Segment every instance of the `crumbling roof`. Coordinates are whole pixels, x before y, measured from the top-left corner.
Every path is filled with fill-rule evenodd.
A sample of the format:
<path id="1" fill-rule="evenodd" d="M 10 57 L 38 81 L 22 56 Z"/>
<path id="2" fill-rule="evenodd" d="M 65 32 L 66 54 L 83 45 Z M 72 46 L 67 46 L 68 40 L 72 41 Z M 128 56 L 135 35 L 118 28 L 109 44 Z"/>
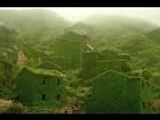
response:
<path id="1" fill-rule="evenodd" d="M 73 31 L 69 31 L 67 32 L 62 36 L 62 39 L 65 39 L 65 40 L 67 39 L 67 40 L 72 41 L 74 40 L 74 41 L 77 41 L 77 39 L 73 39 L 73 38 L 87 38 L 87 36 L 82 34 L 79 34 Z M 86 40 L 86 39 L 83 39 L 83 40 Z M 79 41 L 79 39 L 78 40 Z M 68 39 L 69 38 L 69 39 Z M 71 38 L 72 38 L 72 39 Z M 73 40 L 72 39 L 73 39 Z"/>
<path id="2" fill-rule="evenodd" d="M 94 51 L 94 48 L 89 44 L 85 45 L 87 46 L 88 50 L 93 51 Z"/>
<path id="3" fill-rule="evenodd" d="M 49 70 L 40 68 L 36 68 L 26 67 L 26 66 L 22 68 L 21 71 L 22 72 L 23 71 L 32 72 L 34 74 L 40 75 L 53 76 L 61 77 L 65 77 L 65 75 L 60 72 L 56 70 Z"/>
<path id="4" fill-rule="evenodd" d="M 116 74 L 120 76 L 122 76 L 126 78 L 133 79 L 141 79 L 139 77 L 135 76 L 136 77 L 132 76 L 129 76 L 120 72 L 113 70 L 110 70 L 106 71 L 93 78 L 92 81 L 96 82 L 95 81 L 96 79 L 107 74 L 107 75 L 110 74 L 114 76 Z"/>
<path id="5" fill-rule="evenodd" d="M 84 23 L 80 22 L 79 22 L 75 24 L 68 29 L 68 30 L 76 33 L 80 35 L 87 35 L 89 32 L 90 31 L 88 25 Z"/>
<path id="6" fill-rule="evenodd" d="M 101 54 L 111 53 L 117 55 L 118 55 L 118 52 L 114 50 L 106 49 L 102 51 Z"/>

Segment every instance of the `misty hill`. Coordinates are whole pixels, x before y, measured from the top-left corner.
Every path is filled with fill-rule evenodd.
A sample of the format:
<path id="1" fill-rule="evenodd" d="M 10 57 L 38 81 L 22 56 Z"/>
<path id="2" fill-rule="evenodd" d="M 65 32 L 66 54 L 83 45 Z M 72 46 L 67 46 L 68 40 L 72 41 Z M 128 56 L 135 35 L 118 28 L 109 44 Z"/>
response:
<path id="1" fill-rule="evenodd" d="M 126 36 L 139 33 L 143 33 L 151 31 L 157 28 L 158 26 L 152 23 L 141 19 L 124 16 L 118 16 L 120 15 L 115 16 L 111 15 L 94 15 L 87 18 L 83 21 L 82 22 L 86 24 L 91 30 L 92 28 L 92 33 L 91 35 L 92 39 L 96 41 L 99 44 L 104 44 L 107 40 L 115 38 L 118 38 L 122 36 Z"/>
<path id="2" fill-rule="evenodd" d="M 104 51 L 102 50 L 106 48 L 110 49 L 114 49 L 118 51 L 118 52 L 123 54 L 123 53 L 127 54 L 131 56 L 131 66 L 132 70 L 141 70 L 139 69 L 147 70 L 153 73 L 160 71 L 160 62 L 159 64 L 160 58 L 160 47 L 155 42 L 150 39 L 144 34 L 136 34 L 134 35 L 129 35 L 125 37 L 119 37 L 119 39 L 111 39 L 106 42 L 106 44 L 99 46 L 99 51 Z"/>
<path id="3" fill-rule="evenodd" d="M 78 22 L 74 24 L 67 29 L 65 30 L 67 31 L 71 31 L 78 34 L 84 35 L 88 35 L 92 34 L 93 31 L 92 30 L 90 26 L 82 22 Z"/>
<path id="4" fill-rule="evenodd" d="M 110 41 L 110 45 L 115 48 L 119 50 L 120 52 L 129 54 L 130 56 L 131 54 L 133 64 L 132 65 L 137 68 L 142 68 L 142 69 L 146 68 L 151 69 L 154 65 L 154 68 L 158 68 L 160 65 L 158 61 L 160 60 L 160 55 L 158 51 L 160 50 L 160 48 L 152 41 L 145 35 L 143 34 L 135 34 L 137 35 L 132 35 L 125 37 L 119 38 L 121 39 L 117 42 L 111 43 Z"/>
<path id="5" fill-rule="evenodd" d="M 41 9 L 24 9 L 22 10 L 0 10 L 0 25 L 3 26 L 7 26 L 7 28 L 16 30 L 18 34 L 16 35 L 15 48 L 17 48 L 17 51 L 23 51 L 26 55 L 29 61 L 33 61 L 37 62 L 36 57 L 38 59 L 39 54 L 44 57 L 44 53 L 45 53 L 49 54 L 51 50 L 50 45 L 55 40 L 57 36 L 61 36 L 66 28 L 71 24 L 63 18 L 58 15 L 53 11 Z M 5 42 L 9 39 L 11 39 L 10 41 L 15 38 L 14 37 L 11 33 L 12 33 L 12 31 L 6 34 L 5 31 L 6 30 L 2 31 L 1 30 L 0 28 L 0 32 L 1 36 L 0 38 L 1 44 L 4 40 L 4 43 L 9 44 L 11 43 L 7 42 Z M 3 47 L 3 44 L 0 48 Z M 40 52 L 43 51 L 43 53 Z"/>
<path id="6" fill-rule="evenodd" d="M 148 33 L 147 36 L 153 41 L 160 44 L 160 28 L 159 28 L 157 29 L 156 29 Z"/>
<path id="7" fill-rule="evenodd" d="M 132 33 L 143 32 L 150 31 L 158 27 L 154 24 L 150 22 L 137 18 L 125 16 L 116 15 L 118 16 L 108 15 L 93 15 L 95 16 L 88 17 L 88 18 L 84 20 L 84 24 L 85 23 L 91 26 L 96 29 L 101 31 L 102 33 L 106 33 L 108 35 L 116 35 L 124 34 L 128 33 L 126 34 Z"/>
<path id="8" fill-rule="evenodd" d="M 85 19 L 83 22 L 90 26 L 94 31 L 95 36 L 96 36 L 103 39 L 119 36 L 133 34 L 137 33 L 141 33 L 153 30 L 154 29 L 158 26 L 150 22 L 136 18 L 129 17 L 125 16 L 121 16 L 105 15 L 94 15 Z"/>
<path id="9" fill-rule="evenodd" d="M 37 31 L 41 31 L 45 32 L 47 29 L 47 31 L 52 30 L 52 33 L 58 33 L 63 31 L 68 24 L 68 22 L 63 18 L 59 16 L 53 11 L 46 10 L 40 9 L 30 9 L 28 10 L 1 10 L 0 13 L 0 21 L 3 22 L 11 27 L 17 28 L 18 30 L 28 32 L 34 32 L 35 30 Z"/>

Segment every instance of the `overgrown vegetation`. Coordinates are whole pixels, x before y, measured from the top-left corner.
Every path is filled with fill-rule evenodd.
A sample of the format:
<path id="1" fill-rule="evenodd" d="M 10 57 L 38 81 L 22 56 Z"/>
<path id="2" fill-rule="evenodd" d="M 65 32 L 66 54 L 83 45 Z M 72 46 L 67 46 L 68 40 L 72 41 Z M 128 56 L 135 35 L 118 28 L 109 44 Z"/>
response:
<path id="1" fill-rule="evenodd" d="M 23 67 L 26 66 L 35 69 L 34 73 L 38 72 L 40 74 L 44 73 L 49 74 L 55 70 L 67 75 L 64 80 L 65 84 L 64 101 L 60 104 L 54 106 L 50 108 L 50 104 L 41 104 L 33 106 L 25 112 L 24 107 L 17 103 L 10 108 L 6 113 L 56 113 L 56 110 L 65 114 L 68 109 L 73 107 L 70 101 L 75 100 L 74 106 L 78 106 L 76 110 L 80 113 L 85 111 L 85 101 L 87 101 L 89 96 L 93 94 L 92 91 L 94 79 L 83 79 L 85 74 L 88 78 L 93 76 L 93 78 L 110 69 L 118 68 L 119 69 L 114 71 L 124 72 L 119 70 L 124 62 L 116 62 L 124 60 L 113 60 L 117 57 L 116 54 L 128 55 L 130 69 L 128 73 L 122 73 L 134 77 L 140 77 L 146 80 L 150 87 L 150 106 L 155 107 L 154 101 L 160 101 L 160 81 L 159 83 L 160 75 L 160 48 L 159 44 L 160 34 L 159 26 L 149 22 L 136 18 L 131 18 L 123 16 L 96 15 L 89 17 L 82 21 L 73 25 L 68 21 L 53 12 L 46 10 L 39 9 L 37 10 L 1 10 L 0 13 L 0 83 L 0 97 L 3 99 L 7 99 L 16 100 L 16 96 L 14 92 L 16 85 L 15 79 Z M 88 61 L 94 63 L 90 66 L 87 62 L 83 65 L 83 52 L 95 52 L 102 63 L 97 63 L 92 58 Z M 109 89 L 105 88 L 108 84 L 99 85 L 103 80 L 95 88 L 99 96 L 104 91 L 106 95 Z M 112 77 L 108 83 L 116 84 L 114 81 L 119 79 Z M 103 109 L 99 110 L 106 112 L 106 108 L 104 108 L 103 103 L 100 103 Z M 86 67 L 86 72 L 82 71 L 84 66 Z M 113 108 L 109 108 L 110 112 L 114 112 Z M 42 73 L 36 70 L 40 68 L 43 72 Z M 120 106 L 116 106 L 118 111 L 121 106 Z M 96 69 L 92 69 L 97 65 L 99 65 Z M 96 96 L 94 99 L 102 99 Z M 156 108 L 156 112 L 159 112 L 159 108 Z M 96 109 L 91 107 L 90 109 L 98 110 L 99 108 Z M 20 78 L 26 80 L 31 78 Z M 104 62 L 105 59 L 111 62 Z M 26 90 L 31 86 L 26 86 Z M 103 85 L 104 90 L 100 90 Z M 117 94 L 119 88 L 113 88 L 117 90 Z M 126 110 L 131 110 L 128 106 Z M 117 85 L 112 85 L 110 86 L 114 87 Z M 87 35 L 82 34 L 87 32 Z M 88 77 L 87 73 L 91 74 Z M 117 84 L 120 85 L 119 80 Z M 125 90 L 123 93 L 126 95 Z M 114 102 L 116 101 L 112 100 L 110 101 Z M 137 95 L 136 91 L 134 91 Z"/>

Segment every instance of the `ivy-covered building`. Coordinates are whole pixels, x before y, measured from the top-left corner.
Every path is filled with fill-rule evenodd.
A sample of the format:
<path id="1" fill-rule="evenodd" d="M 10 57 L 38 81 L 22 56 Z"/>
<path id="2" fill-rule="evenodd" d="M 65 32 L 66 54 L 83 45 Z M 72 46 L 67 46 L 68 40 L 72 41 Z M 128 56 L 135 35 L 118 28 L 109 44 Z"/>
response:
<path id="1" fill-rule="evenodd" d="M 89 46 L 88 39 L 90 39 L 86 36 L 88 35 L 83 35 L 75 33 L 76 32 L 68 31 L 70 32 L 66 32 L 62 37 L 63 38 L 61 38 L 55 42 L 53 47 L 54 57 L 55 60 L 65 62 L 64 66 L 61 62 L 60 65 L 64 68 L 68 69 L 78 67 L 79 67 L 83 64 L 81 64 L 82 60 L 82 56 L 83 52 L 87 51 L 88 50 L 92 48 L 90 47 Z"/>
<path id="2" fill-rule="evenodd" d="M 63 80 L 65 76 L 59 72 L 55 70 L 37 69 L 32 69 L 28 67 L 24 67 L 19 73 L 15 79 L 14 78 L 15 85 L 16 83 L 15 94 L 17 99 L 23 103 L 26 104 L 30 105 L 31 104 L 46 102 L 56 103 L 62 101 L 63 97 Z"/>
<path id="3" fill-rule="evenodd" d="M 148 106 L 147 96 L 144 97 L 144 94 L 142 94 L 144 90 L 143 88 L 144 86 L 144 81 L 141 79 L 137 77 L 130 77 L 126 75 L 116 71 L 109 70 L 109 71 L 104 72 L 91 80 L 93 83 L 93 93 L 91 97 L 86 101 L 86 113 L 96 114 L 115 113 L 143 113 L 146 109 L 146 111 L 149 109 Z"/>
<path id="4" fill-rule="evenodd" d="M 68 29 L 69 31 L 73 31 L 73 32 L 83 35 L 87 35 L 85 34 L 89 35 L 92 33 L 90 32 L 94 29 L 88 28 L 90 27 L 86 24 L 81 22 L 79 22 L 75 24 Z"/>
<path id="5" fill-rule="evenodd" d="M 126 73 L 126 72 L 130 72 L 131 70 L 129 65 L 130 57 L 128 55 L 115 53 L 115 52 L 110 50 L 106 50 L 102 53 L 96 52 L 84 52 L 83 55 L 82 70 L 83 68 L 82 73 L 83 79 L 90 79 L 97 76 L 98 75 L 108 70 L 113 70 Z"/>
<path id="6" fill-rule="evenodd" d="M 114 50 L 106 49 L 104 50 L 99 52 L 99 59 L 101 60 L 114 59 L 125 59 L 129 61 L 131 60 L 130 56 L 129 56 L 126 54 L 120 54 L 116 51 Z"/>

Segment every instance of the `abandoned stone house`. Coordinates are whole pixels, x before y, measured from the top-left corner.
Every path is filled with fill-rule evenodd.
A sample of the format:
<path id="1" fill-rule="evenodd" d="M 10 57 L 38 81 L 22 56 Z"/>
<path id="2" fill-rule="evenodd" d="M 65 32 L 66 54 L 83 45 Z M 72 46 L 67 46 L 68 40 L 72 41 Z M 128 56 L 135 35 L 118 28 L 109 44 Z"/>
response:
<path id="1" fill-rule="evenodd" d="M 113 70 L 109 70 L 109 71 L 104 72 L 96 77 L 92 79 L 93 85 L 93 93 L 91 97 L 86 101 L 86 113 L 96 114 L 115 113 L 144 113 L 144 110 L 146 113 L 149 109 L 149 106 L 147 98 L 148 96 L 142 97 L 145 95 L 143 94 L 142 94 L 144 90 L 143 88 L 144 82 L 143 80 L 137 77 L 130 77 L 126 75 L 119 72 Z"/>
<path id="2" fill-rule="evenodd" d="M 19 72 L 19 73 L 15 79 L 14 80 L 14 81 L 16 85 L 15 92 L 16 98 L 24 104 L 28 104 L 28 105 L 37 103 L 48 102 L 54 103 L 54 104 L 61 101 L 63 97 L 62 92 L 63 94 L 63 81 L 64 75 L 57 71 L 51 70 L 40 69 L 36 69 L 25 67 Z"/>
<path id="3" fill-rule="evenodd" d="M 63 37 L 61 39 L 54 43 L 53 49 L 54 53 L 54 57 L 56 60 L 54 61 L 63 61 L 63 62 L 59 63 L 58 64 L 64 68 L 68 69 L 77 67 L 81 66 L 82 62 L 82 56 L 83 52 L 88 51 L 86 50 L 91 50 L 91 47 L 88 42 L 88 37 L 85 35 L 81 35 L 71 31 L 63 35 Z M 66 64 L 62 64 L 65 60 Z"/>
<path id="4" fill-rule="evenodd" d="M 64 57 L 55 56 L 50 59 L 48 60 L 51 62 L 57 65 L 62 69 L 64 70 L 71 69 L 71 59 Z"/>
<path id="5" fill-rule="evenodd" d="M 82 70 L 83 68 L 82 73 L 83 79 L 89 79 L 95 77 L 103 72 L 107 71 L 108 70 L 114 70 L 122 72 L 129 72 L 130 70 L 129 64 L 128 63 L 130 59 L 131 58 L 127 55 L 123 54 L 119 54 L 109 50 L 107 50 L 103 53 L 93 52 L 84 52 L 83 55 Z"/>
<path id="6" fill-rule="evenodd" d="M 85 23 L 79 22 L 75 24 L 68 29 L 67 30 L 74 32 L 78 34 L 85 35 L 90 35 L 92 30 L 92 29 L 88 27 Z"/>
<path id="7" fill-rule="evenodd" d="M 126 54 L 119 54 L 117 51 L 108 49 L 104 49 L 104 50 L 99 52 L 99 59 L 101 60 L 114 59 L 125 59 L 129 61 L 131 60 L 130 56 L 129 56 Z"/>
<path id="8" fill-rule="evenodd" d="M 83 55 L 82 74 L 83 80 L 89 79 L 87 80 L 91 81 L 92 86 L 93 84 L 93 89 L 91 97 L 86 101 L 86 113 L 141 113 L 145 111 L 146 113 L 149 109 L 149 95 L 147 90 L 149 90 L 147 84 L 143 81 L 146 81 L 140 77 L 130 76 L 126 75 L 131 72 L 131 69 L 129 65 L 129 61 L 131 60 L 129 56 L 124 54 L 119 54 L 113 51 L 107 50 L 104 51 L 100 53 L 96 52 L 84 52 Z"/>

